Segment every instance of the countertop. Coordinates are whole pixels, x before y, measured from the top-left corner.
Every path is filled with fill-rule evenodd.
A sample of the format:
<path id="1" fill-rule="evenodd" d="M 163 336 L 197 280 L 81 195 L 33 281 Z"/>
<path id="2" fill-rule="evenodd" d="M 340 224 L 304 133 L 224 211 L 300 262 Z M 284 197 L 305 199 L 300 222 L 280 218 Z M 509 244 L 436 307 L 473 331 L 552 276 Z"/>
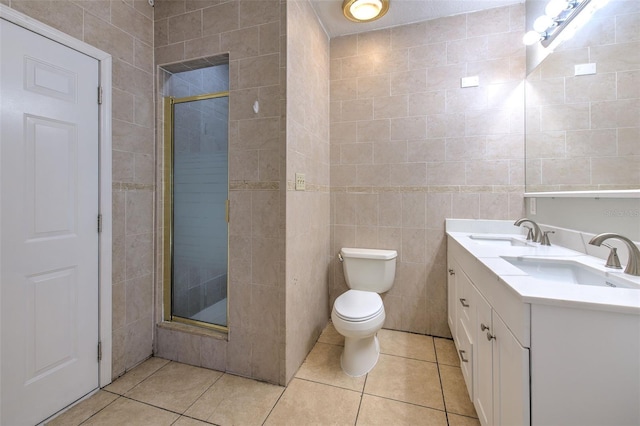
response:
<path id="1" fill-rule="evenodd" d="M 496 275 L 502 283 L 518 295 L 524 303 L 562 306 L 633 314 L 640 315 L 640 278 L 626 274 L 621 270 L 605 268 L 604 259 L 575 250 L 557 245 L 543 246 L 536 244 L 532 246 L 498 246 L 484 245 L 468 237 L 480 234 L 491 237 L 510 237 L 525 242 L 525 236 L 520 233 L 521 229 L 514 226 L 512 222 L 507 221 L 457 220 L 447 219 L 447 234 Z M 566 282 L 537 279 L 527 274 L 500 256 L 519 257 L 538 257 L 568 259 L 591 267 L 614 279 L 622 277 L 632 282 L 638 288 L 614 288 L 565 283 Z M 561 234 L 563 230 L 555 230 Z"/>

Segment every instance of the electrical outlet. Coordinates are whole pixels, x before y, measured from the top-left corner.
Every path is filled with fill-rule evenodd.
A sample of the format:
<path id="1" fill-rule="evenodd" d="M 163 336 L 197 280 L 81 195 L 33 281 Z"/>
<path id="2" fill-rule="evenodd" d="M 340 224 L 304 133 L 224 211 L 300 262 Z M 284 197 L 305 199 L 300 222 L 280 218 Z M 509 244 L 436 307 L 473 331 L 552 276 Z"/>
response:
<path id="1" fill-rule="evenodd" d="M 295 190 L 300 191 L 304 191 L 305 189 L 305 175 L 301 173 L 296 173 L 295 176 Z"/>

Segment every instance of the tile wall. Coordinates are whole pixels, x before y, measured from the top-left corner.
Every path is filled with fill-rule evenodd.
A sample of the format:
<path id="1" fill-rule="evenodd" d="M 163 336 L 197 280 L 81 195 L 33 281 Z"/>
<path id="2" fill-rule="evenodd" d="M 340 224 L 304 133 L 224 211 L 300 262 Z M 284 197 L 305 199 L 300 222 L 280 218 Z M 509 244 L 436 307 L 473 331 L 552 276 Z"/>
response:
<path id="1" fill-rule="evenodd" d="M 112 376 L 117 377 L 149 356 L 152 351 L 153 321 L 152 313 L 153 277 L 153 231 L 155 176 L 153 77 L 153 9 L 146 0 L 114 1 L 76 1 L 2 0 L 6 5 L 104 51 L 113 56 L 113 91 L 112 95 L 113 139 L 113 354 Z"/>
<path id="2" fill-rule="evenodd" d="M 294 375 L 327 323 L 330 311 L 327 287 L 330 257 L 329 248 L 330 237 L 329 146 L 329 40 L 308 1 L 288 2 L 287 19 L 287 106 L 286 177 L 287 182 L 286 205 L 286 296 L 286 329 L 286 383 Z M 306 187 L 304 192 L 294 190 L 295 172 L 305 173 Z"/>
<path id="3" fill-rule="evenodd" d="M 524 29 L 524 4 L 466 14 L 372 32 L 331 39 L 330 97 L 332 270 L 330 277 L 330 303 L 346 289 L 342 269 L 334 257 L 342 246 L 396 249 L 399 254 L 394 287 L 383 296 L 387 316 L 385 328 L 442 336 L 450 336 L 446 318 L 446 257 L 444 218 L 516 219 L 523 214 L 524 162 L 523 81 L 525 74 L 525 52 L 521 39 Z M 460 88 L 460 77 L 479 76 L 479 87 Z"/>
<path id="4" fill-rule="evenodd" d="M 161 326 L 157 329 L 156 352 L 160 356 L 186 363 L 227 371 L 275 383 L 284 383 L 284 337 L 285 194 L 286 188 L 284 170 L 285 148 L 285 25 L 286 3 L 278 0 L 221 2 L 217 1 L 157 0 L 155 6 L 155 65 L 186 64 L 186 69 L 203 67 L 203 58 L 229 54 L 230 95 L 229 131 L 230 222 L 229 227 L 229 340 L 201 333 L 184 333 L 181 328 L 168 328 Z M 157 221 L 157 321 L 161 323 L 162 254 L 162 218 L 160 214 Z M 158 182 L 162 181 L 162 161 L 158 161 Z M 260 106 L 258 114 L 252 110 L 256 99 Z M 158 209 L 162 206 L 162 196 L 158 191 Z M 162 147 L 162 135 L 158 135 L 158 148 Z"/>
<path id="5" fill-rule="evenodd" d="M 581 28 L 573 38 L 563 44 L 527 77 L 527 189 L 531 192 L 579 190 L 605 190 L 636 189 L 640 184 L 640 143 L 640 116 L 640 30 L 640 3 L 615 1 L 598 11 L 586 27 Z M 575 65 L 595 63 L 596 74 L 575 76 Z"/>

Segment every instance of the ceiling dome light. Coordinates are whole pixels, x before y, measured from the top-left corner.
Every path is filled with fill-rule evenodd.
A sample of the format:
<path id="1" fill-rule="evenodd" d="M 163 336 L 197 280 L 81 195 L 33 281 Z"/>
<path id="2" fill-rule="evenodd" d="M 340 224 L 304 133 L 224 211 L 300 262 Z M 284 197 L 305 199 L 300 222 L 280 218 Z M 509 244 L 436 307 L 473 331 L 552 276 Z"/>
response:
<path id="1" fill-rule="evenodd" d="M 389 0 L 344 0 L 343 5 L 343 12 L 346 18 L 355 22 L 366 22 L 375 20 L 381 18 L 388 11 L 389 5 Z"/>

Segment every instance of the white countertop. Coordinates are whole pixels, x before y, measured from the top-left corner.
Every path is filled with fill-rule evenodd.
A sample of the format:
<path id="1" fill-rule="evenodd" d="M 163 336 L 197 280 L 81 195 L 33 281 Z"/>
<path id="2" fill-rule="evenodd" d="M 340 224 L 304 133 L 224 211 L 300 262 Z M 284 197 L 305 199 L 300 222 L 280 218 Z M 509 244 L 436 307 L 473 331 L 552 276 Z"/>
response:
<path id="1" fill-rule="evenodd" d="M 518 228 L 508 221 L 456 220 L 447 219 L 447 234 L 495 274 L 503 284 L 519 295 L 524 303 L 552 305 L 619 312 L 640 315 L 640 278 L 626 274 L 621 270 L 616 270 L 604 267 L 605 261 L 601 258 L 557 245 L 547 246 L 533 245 L 535 246 L 494 246 L 480 243 L 468 237 L 472 235 L 480 235 L 492 237 L 508 237 L 520 240 L 524 243 L 525 239 Z M 580 263 L 595 269 L 614 279 L 621 277 L 637 286 L 637 288 L 615 288 L 575 284 L 565 282 L 537 279 L 529 275 L 500 256 L 520 257 L 538 257 L 566 259 Z"/>

